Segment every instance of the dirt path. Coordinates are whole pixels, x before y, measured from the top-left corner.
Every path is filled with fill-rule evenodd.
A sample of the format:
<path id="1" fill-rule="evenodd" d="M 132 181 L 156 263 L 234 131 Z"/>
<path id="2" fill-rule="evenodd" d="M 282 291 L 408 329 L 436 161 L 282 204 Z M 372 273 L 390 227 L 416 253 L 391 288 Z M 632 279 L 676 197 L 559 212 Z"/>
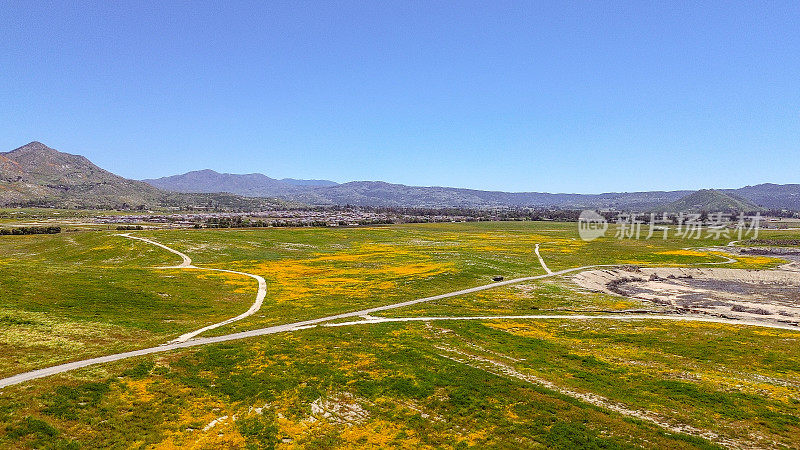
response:
<path id="1" fill-rule="evenodd" d="M 106 363 L 139 356 L 185 348 L 231 341 L 307 328 L 335 320 L 357 317 L 366 318 L 363 320 L 347 323 L 349 325 L 378 323 L 383 322 L 438 320 L 482 320 L 505 319 L 546 320 L 589 320 L 604 319 L 625 320 L 646 319 L 712 322 L 786 329 L 800 331 L 797 327 L 784 326 L 776 324 L 751 323 L 744 321 L 735 321 L 722 318 L 681 315 L 654 315 L 650 314 L 636 315 L 581 315 L 547 316 L 543 315 L 531 316 L 507 316 L 403 318 L 376 318 L 369 314 L 485 290 L 526 281 L 543 279 L 577 272 L 606 267 L 618 267 L 618 265 L 607 264 L 605 265 L 589 265 L 551 272 L 541 275 L 517 278 L 428 297 L 303 321 L 212 337 L 178 340 L 159 346 L 63 364 L 20 374 L 0 380 L 0 388 L 97 364 Z M 189 257 L 182 253 L 151 240 L 132 236 L 122 235 L 129 238 L 138 239 L 161 247 L 182 257 L 185 261 L 178 268 L 194 268 Z M 203 331 L 246 317 L 244 314 L 183 336 L 196 335 Z M 248 315 L 260 308 L 260 302 L 257 298 L 258 308 L 255 303 Z M 228 271 L 250 276 L 259 280 L 257 275 Z M 262 291 L 259 289 L 259 299 L 263 300 Z M 267 293 L 265 281 L 263 294 Z M 226 271 L 222 269 L 203 269 L 211 270 Z"/>
<path id="2" fill-rule="evenodd" d="M 684 433 L 710 440 L 729 448 L 755 448 L 753 444 L 749 442 L 745 444 L 719 436 L 718 434 L 707 430 L 702 430 L 687 424 L 681 423 L 647 410 L 639 409 L 633 409 L 604 397 L 590 392 L 583 392 L 558 385 L 548 380 L 529 374 L 520 372 L 512 366 L 505 363 L 478 355 L 469 353 L 447 346 L 439 346 L 434 347 L 443 352 L 438 355 L 451 360 L 502 377 L 513 378 L 544 387 L 575 399 L 630 417 L 652 423 L 673 433 Z"/>
<path id="3" fill-rule="evenodd" d="M 641 313 L 635 314 L 626 313 L 622 314 L 598 314 L 594 315 L 584 314 L 554 315 L 506 315 L 484 316 L 431 316 L 409 317 L 380 317 L 370 316 L 361 321 L 344 322 L 322 325 L 326 327 L 333 327 L 391 322 L 432 321 L 477 320 L 622 320 L 626 321 L 645 320 L 667 320 L 689 322 L 705 322 L 736 325 L 741 325 L 788 330 L 800 332 L 800 327 L 790 325 L 767 323 L 763 322 L 712 317 L 678 314 L 653 314 Z"/>
<path id="4" fill-rule="evenodd" d="M 192 264 L 191 258 L 185 254 L 155 241 L 149 239 L 136 236 L 133 236 L 128 233 L 116 234 L 120 236 L 145 242 L 159 247 L 175 254 L 182 258 L 182 263 L 176 266 L 168 266 L 162 268 L 196 268 Z"/>
<path id="5" fill-rule="evenodd" d="M 325 322 L 354 317 L 364 317 L 376 312 L 384 311 L 436 300 L 480 291 L 520 282 L 541 279 L 604 266 L 585 266 L 553 272 L 548 274 L 513 279 L 418 299 L 346 313 L 338 314 L 314 319 L 241 332 L 220 336 L 190 339 L 182 341 L 174 341 L 155 347 L 126 352 L 53 366 L 20 374 L 0 380 L 0 388 L 97 364 L 106 363 L 134 357 L 180 349 L 248 338 L 295 330 Z M 175 253 L 181 253 L 170 249 Z"/>
<path id="6" fill-rule="evenodd" d="M 370 316 L 371 313 L 393 309 L 433 300 L 491 288 L 501 285 L 532 279 L 539 279 L 581 270 L 585 270 L 588 266 L 561 271 L 550 274 L 508 281 L 400 303 L 287 324 L 213 337 L 199 338 L 181 342 L 175 342 L 155 347 L 73 362 L 20 374 L 0 380 L 0 388 L 101 363 L 106 363 L 134 357 L 191 347 L 231 341 L 308 328 L 325 322 L 354 317 L 368 317 L 367 319 L 339 324 L 329 324 L 325 326 L 361 325 L 388 322 L 428 321 L 441 320 L 502 320 L 507 319 L 530 320 L 596 320 L 600 319 L 623 320 L 667 320 L 709 322 L 737 325 L 744 325 L 800 331 L 797 327 L 782 325 L 730 320 L 721 318 L 680 315 L 628 314 L 614 315 L 610 314 L 598 315 L 564 315 L 560 316 L 536 315 L 483 316 L 467 317 L 426 317 L 382 318 Z"/>
<path id="7" fill-rule="evenodd" d="M 258 289 L 255 301 L 247 311 L 237 316 L 218 323 L 212 324 L 194 331 L 182 335 L 170 342 L 171 343 L 184 342 L 206 331 L 220 327 L 245 318 L 257 312 L 261 307 L 267 291 L 266 281 L 263 277 L 253 274 L 231 270 L 199 267 L 193 265 L 190 257 L 179 251 L 152 240 L 132 235 L 126 233 L 117 235 L 119 236 L 139 240 L 159 247 L 171 252 L 181 257 L 183 261 L 180 265 L 174 266 L 160 267 L 160 269 L 190 269 L 216 271 L 241 275 L 250 277 L 256 280 L 258 284 Z"/>
<path id="8" fill-rule="evenodd" d="M 535 246 L 535 253 L 537 256 L 542 267 L 548 274 L 552 273 L 552 272 L 546 264 L 539 251 L 540 246 L 541 245 L 537 243 Z"/>
<path id="9" fill-rule="evenodd" d="M 171 342 L 184 342 L 204 332 L 241 320 L 259 311 L 266 296 L 267 290 L 267 286 L 264 278 L 255 274 L 223 269 L 199 268 L 197 269 L 216 271 L 248 276 L 254 279 L 258 282 L 258 289 L 255 301 L 247 311 L 235 317 L 199 329 L 182 335 Z"/>
<path id="10" fill-rule="evenodd" d="M 170 343 L 155 347 L 116 354 L 63 364 L 20 374 L 0 380 L 0 388 L 97 364 L 106 363 L 129 358 L 179 349 L 212 344 L 309 328 L 322 323 L 345 318 L 370 316 L 368 313 L 400 307 L 396 304 L 348 313 L 236 333 L 220 336 L 193 339 L 188 341 Z M 334 324 L 326 324 L 327 327 L 333 327 L 355 325 L 364 325 L 387 322 L 431 321 L 442 320 L 666 320 L 706 322 L 753 326 L 800 331 L 797 327 L 775 324 L 739 321 L 721 318 L 681 315 L 629 314 L 605 314 L 601 315 L 520 315 L 457 317 L 421 317 L 387 318 L 371 317 L 363 320 Z"/>

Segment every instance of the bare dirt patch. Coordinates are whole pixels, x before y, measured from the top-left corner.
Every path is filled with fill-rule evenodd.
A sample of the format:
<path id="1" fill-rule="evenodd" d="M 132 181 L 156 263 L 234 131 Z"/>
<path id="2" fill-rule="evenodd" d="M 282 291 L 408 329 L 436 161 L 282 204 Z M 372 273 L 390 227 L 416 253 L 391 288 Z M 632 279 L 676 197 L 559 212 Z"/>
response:
<path id="1" fill-rule="evenodd" d="M 368 411 L 362 407 L 360 400 L 348 393 L 340 393 L 333 395 L 319 398 L 311 404 L 311 412 L 310 421 L 315 421 L 320 419 L 324 419 L 332 423 L 362 423 L 366 421 L 369 416 Z"/>
<path id="2" fill-rule="evenodd" d="M 800 321 L 800 273 L 788 270 L 756 270 L 717 268 L 645 268 L 628 267 L 617 269 L 584 271 L 572 277 L 573 281 L 584 288 L 647 301 L 663 306 L 671 307 L 681 312 L 703 313 L 727 318 L 797 325 Z"/>
<path id="3" fill-rule="evenodd" d="M 782 270 L 800 271 L 800 248 L 784 247 L 740 247 L 742 248 L 726 249 L 726 251 L 733 251 L 739 254 L 778 257 L 787 261 L 787 263 L 779 267 Z"/>

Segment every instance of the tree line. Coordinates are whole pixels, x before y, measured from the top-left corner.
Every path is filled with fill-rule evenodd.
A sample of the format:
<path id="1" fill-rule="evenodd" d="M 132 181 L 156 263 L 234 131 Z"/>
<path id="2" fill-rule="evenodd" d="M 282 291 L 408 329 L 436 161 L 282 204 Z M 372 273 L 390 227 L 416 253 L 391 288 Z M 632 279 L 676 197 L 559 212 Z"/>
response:
<path id="1" fill-rule="evenodd" d="M 346 226 L 350 224 L 345 221 L 339 221 L 335 224 L 324 220 L 274 220 L 270 221 L 260 220 L 252 220 L 236 216 L 236 217 L 209 218 L 203 223 L 199 222 L 194 225 L 195 228 L 249 228 L 272 227 L 317 227 L 340 226 Z M 358 225 L 369 225 L 390 224 L 395 223 L 389 219 L 363 219 L 357 221 Z"/>
<path id="2" fill-rule="evenodd" d="M 31 226 L 33 227 L 28 227 L 6 228 L 0 229 L 0 235 L 22 235 L 45 234 L 56 234 L 61 233 L 61 226 L 49 226 L 45 227 Z"/>

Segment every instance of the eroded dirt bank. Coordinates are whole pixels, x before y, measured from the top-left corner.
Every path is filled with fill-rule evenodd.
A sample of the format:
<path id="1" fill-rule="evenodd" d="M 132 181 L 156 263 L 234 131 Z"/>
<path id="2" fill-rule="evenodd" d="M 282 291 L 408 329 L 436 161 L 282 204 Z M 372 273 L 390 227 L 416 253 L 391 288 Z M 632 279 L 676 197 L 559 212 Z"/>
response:
<path id="1" fill-rule="evenodd" d="M 797 325 L 800 320 L 800 273 L 789 270 L 755 270 L 720 268 L 648 268 L 627 267 L 614 269 L 585 271 L 571 277 L 582 288 L 644 300 L 679 311 L 712 314 L 722 317 Z"/>

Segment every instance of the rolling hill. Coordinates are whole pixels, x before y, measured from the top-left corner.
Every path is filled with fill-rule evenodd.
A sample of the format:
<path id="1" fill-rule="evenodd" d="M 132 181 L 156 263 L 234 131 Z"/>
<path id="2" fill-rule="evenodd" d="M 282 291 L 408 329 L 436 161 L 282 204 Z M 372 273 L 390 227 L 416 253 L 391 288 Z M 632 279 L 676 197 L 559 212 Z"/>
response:
<path id="1" fill-rule="evenodd" d="M 262 174 L 237 174 L 219 173 L 207 168 L 206 170 L 194 171 L 183 174 L 155 179 L 142 180 L 151 185 L 167 191 L 194 193 L 211 193 L 224 192 L 251 197 L 267 197 L 281 195 L 302 190 L 299 186 L 274 179 Z"/>
<path id="2" fill-rule="evenodd" d="M 70 208 L 75 207 L 122 207 L 157 203 L 164 194 L 149 184 L 121 177 L 98 167 L 82 156 L 60 152 L 35 141 L 6 153 L 0 153 L 0 205 L 57 205 Z"/>
<path id="3" fill-rule="evenodd" d="M 32 142 L 9 152 L 0 153 L 0 206 L 52 206 L 72 208 L 108 208 L 165 207 L 178 208 L 200 205 L 204 208 L 220 208 L 249 210 L 281 205 L 287 202 L 314 205 L 346 205 L 385 207 L 423 207 L 432 208 L 451 207 L 474 208 L 523 207 L 577 209 L 611 209 L 640 211 L 739 210 L 754 211 L 762 208 L 800 210 L 800 184 L 764 184 L 724 190 L 627 192 L 595 194 L 579 194 L 487 191 L 447 187 L 421 187 L 375 181 L 357 181 L 339 184 L 326 180 L 275 179 L 259 173 L 240 175 L 204 170 L 141 182 L 121 177 L 98 167 L 82 156 L 59 152 L 39 142 Z"/>
<path id="4" fill-rule="evenodd" d="M 760 206 L 770 209 L 784 209 L 800 211 L 800 184 L 782 184 L 765 183 L 753 186 L 748 186 L 734 190 L 725 190 L 724 192 L 738 195 Z"/>
<path id="5" fill-rule="evenodd" d="M 427 187 L 388 183 L 381 181 L 356 181 L 339 184 L 325 181 L 315 183 L 304 180 L 277 180 L 261 174 L 221 174 L 208 169 L 155 180 L 143 180 L 162 189 L 179 192 L 226 192 L 246 196 L 271 196 L 287 200 L 316 205 L 345 205 L 388 207 L 454 207 L 477 208 L 516 207 L 543 207 L 577 209 L 589 208 L 645 211 L 674 209 L 683 206 L 702 205 L 713 210 L 717 208 L 729 209 L 748 208 L 751 212 L 762 208 L 800 210 L 800 184 L 764 184 L 737 189 L 715 190 L 713 194 L 705 190 L 696 198 L 689 198 L 683 203 L 676 203 L 684 198 L 697 192 L 689 190 L 603 193 L 599 194 L 567 194 L 563 193 L 486 191 L 460 188 L 431 186 Z"/>
<path id="6" fill-rule="evenodd" d="M 597 194 L 557 194 L 534 192 L 515 193 L 496 191 L 486 191 L 447 187 L 423 187 L 389 183 L 381 181 L 356 181 L 339 184 L 324 180 L 295 180 L 289 179 L 277 180 L 261 174 L 247 174 L 243 175 L 220 173 L 210 170 L 202 170 L 163 178 L 142 180 L 161 189 L 178 192 L 227 192 L 244 196 L 270 196 L 309 204 L 326 205 L 345 205 L 395 207 L 453 207 L 476 208 L 499 207 L 538 207 L 644 209 L 676 200 L 692 191 L 666 191 Z"/>
<path id="7" fill-rule="evenodd" d="M 66 208 L 105 209 L 122 209 L 166 207 L 175 208 L 198 207 L 205 208 L 255 210 L 285 204 L 274 199 L 256 198 L 246 198 L 238 195 L 213 193 L 197 194 L 166 192 L 144 182 L 124 178 L 100 168 L 83 156 L 60 152 L 39 142 L 35 141 L 8 152 L 0 153 L 0 206 L 40 206 Z"/>
<path id="8" fill-rule="evenodd" d="M 734 193 L 717 190 L 707 189 L 697 191 L 668 204 L 655 209 L 659 212 L 675 213 L 684 212 L 690 213 L 704 212 L 751 212 L 760 211 L 764 209 L 752 202 Z"/>

